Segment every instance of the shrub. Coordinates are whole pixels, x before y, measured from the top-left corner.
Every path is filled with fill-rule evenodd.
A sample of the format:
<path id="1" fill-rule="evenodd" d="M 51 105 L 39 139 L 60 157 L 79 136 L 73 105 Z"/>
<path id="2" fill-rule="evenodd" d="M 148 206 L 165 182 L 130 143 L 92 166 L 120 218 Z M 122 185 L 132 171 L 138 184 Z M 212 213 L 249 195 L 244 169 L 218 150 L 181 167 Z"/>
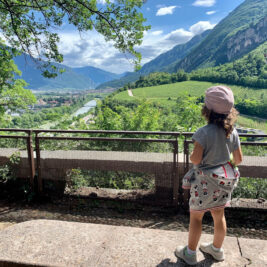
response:
<path id="1" fill-rule="evenodd" d="M 16 169 L 15 167 L 19 164 L 20 160 L 20 152 L 15 152 L 10 156 L 9 160 L 4 166 L 0 167 L 0 183 L 3 184 L 7 183 L 9 180 L 17 178 L 16 177 Z"/>

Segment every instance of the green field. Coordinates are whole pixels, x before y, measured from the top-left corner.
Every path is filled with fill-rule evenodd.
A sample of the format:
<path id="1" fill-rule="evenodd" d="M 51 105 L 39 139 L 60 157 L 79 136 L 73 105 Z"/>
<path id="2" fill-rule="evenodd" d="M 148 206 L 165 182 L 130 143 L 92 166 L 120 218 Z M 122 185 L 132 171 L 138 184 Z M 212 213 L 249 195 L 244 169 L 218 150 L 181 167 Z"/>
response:
<path id="1" fill-rule="evenodd" d="M 189 81 L 185 81 L 187 82 L 182 82 L 170 84 L 148 87 L 133 89 L 133 97 L 129 96 L 127 91 L 121 92 L 113 98 L 120 100 L 142 99 L 160 100 L 161 101 L 172 97 L 174 101 L 178 96 L 182 96 L 186 93 L 192 96 L 198 96 L 204 95 L 205 90 L 210 87 L 218 84 L 209 82 Z M 235 97 L 242 99 L 247 98 L 256 99 L 260 99 L 262 98 L 267 101 L 267 93 L 266 89 L 251 89 L 246 87 L 238 86 L 232 86 L 228 86 L 233 90 Z"/>
<path id="2" fill-rule="evenodd" d="M 259 119 L 254 117 L 250 117 L 243 115 L 238 117 L 237 125 L 242 127 L 249 128 L 258 129 L 264 131 L 267 135 L 267 121 L 262 119 Z"/>
<path id="3" fill-rule="evenodd" d="M 217 84 L 209 82 L 187 81 L 176 83 L 142 88 L 132 89 L 133 97 L 129 96 L 128 91 L 124 91 L 114 96 L 115 99 L 127 101 L 131 101 L 135 99 L 144 99 L 159 102 L 161 105 L 166 106 L 174 104 L 178 96 L 182 96 L 185 94 L 189 94 L 198 97 L 204 94 L 207 88 L 208 88 Z M 264 99 L 264 101 L 267 101 L 267 89 L 255 89 L 247 88 L 240 86 L 229 86 L 233 91 L 236 98 L 243 99 L 249 98 L 252 99 Z M 243 115 L 239 117 L 238 122 L 238 126 L 249 128 L 254 128 L 262 130 L 267 134 L 267 124 L 266 120 L 248 117 Z"/>

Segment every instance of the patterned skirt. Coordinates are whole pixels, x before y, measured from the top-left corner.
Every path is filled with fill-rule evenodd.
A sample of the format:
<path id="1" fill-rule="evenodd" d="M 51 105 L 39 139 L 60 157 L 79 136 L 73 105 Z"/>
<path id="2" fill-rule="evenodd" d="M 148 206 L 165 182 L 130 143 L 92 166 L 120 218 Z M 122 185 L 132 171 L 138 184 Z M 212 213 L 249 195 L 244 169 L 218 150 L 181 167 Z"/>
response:
<path id="1" fill-rule="evenodd" d="M 190 201 L 189 199 L 190 212 L 203 212 L 214 209 L 221 208 L 225 207 L 229 205 L 231 200 L 231 194 L 233 190 L 237 185 L 240 175 L 238 169 L 233 167 L 230 162 L 225 164 L 217 167 L 206 169 L 197 168 L 196 166 L 188 172 L 186 174 L 183 179 L 183 183 L 182 187 L 185 189 L 190 189 Z"/>

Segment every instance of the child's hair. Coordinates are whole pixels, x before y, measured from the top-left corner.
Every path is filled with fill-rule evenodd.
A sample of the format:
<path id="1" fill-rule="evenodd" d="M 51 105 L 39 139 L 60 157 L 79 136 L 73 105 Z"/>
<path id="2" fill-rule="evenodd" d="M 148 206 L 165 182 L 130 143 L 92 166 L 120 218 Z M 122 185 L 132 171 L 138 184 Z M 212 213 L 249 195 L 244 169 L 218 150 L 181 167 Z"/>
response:
<path id="1" fill-rule="evenodd" d="M 239 112 L 234 108 L 232 108 L 229 114 L 220 114 L 208 109 L 205 104 L 204 104 L 202 108 L 202 114 L 208 122 L 210 124 L 215 124 L 220 127 L 223 128 L 226 134 L 227 139 L 228 138 L 232 132 L 234 128 L 233 126 L 236 121 L 239 114 Z"/>

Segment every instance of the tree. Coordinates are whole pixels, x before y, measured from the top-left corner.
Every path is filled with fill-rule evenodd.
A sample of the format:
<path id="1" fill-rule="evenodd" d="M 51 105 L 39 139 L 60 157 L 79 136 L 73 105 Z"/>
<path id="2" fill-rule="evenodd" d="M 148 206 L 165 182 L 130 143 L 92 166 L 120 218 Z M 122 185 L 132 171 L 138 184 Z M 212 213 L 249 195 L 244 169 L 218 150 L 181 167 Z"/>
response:
<path id="1" fill-rule="evenodd" d="M 141 54 L 135 51 L 134 46 L 141 44 L 144 31 L 149 29 L 149 26 L 144 26 L 145 19 L 139 9 L 145 0 L 118 0 L 116 1 L 106 0 L 104 5 L 99 5 L 97 0 L 0 0 L 0 28 L 2 33 L 11 47 L 28 54 L 31 56 L 38 54 L 37 59 L 45 59 L 47 63 L 40 63 L 40 66 L 43 70 L 43 75 L 47 77 L 55 77 L 60 69 L 51 63 L 52 61 L 61 63 L 63 60 L 63 56 L 58 49 L 59 35 L 53 30 L 58 28 L 66 21 L 76 27 L 78 31 L 83 32 L 94 29 L 105 37 L 105 41 L 112 41 L 114 46 L 122 52 L 127 52 L 135 57 L 136 67 L 140 64 Z"/>
<path id="2" fill-rule="evenodd" d="M 134 46 L 141 44 L 144 31 L 149 29 L 149 26 L 144 26 L 145 19 L 142 14 L 138 9 L 143 5 L 144 0 L 119 0 L 115 1 L 107 0 L 104 6 L 99 5 L 97 0 L 0 0 L 0 30 L 5 39 L 6 43 L 0 37 L 0 119 L 2 116 L 6 107 L 14 108 L 21 107 L 26 107 L 36 101 L 35 97 L 29 90 L 25 90 L 26 82 L 20 79 L 15 80 L 14 74 L 20 74 L 12 58 L 23 52 L 31 56 L 41 70 L 44 76 L 49 78 L 57 76 L 60 72 L 65 71 L 52 62 L 59 63 L 63 61 L 63 55 L 59 52 L 58 47 L 59 37 L 55 30 L 59 28 L 66 21 L 76 27 L 78 31 L 83 32 L 94 29 L 105 37 L 105 41 L 112 41 L 113 45 L 122 52 L 130 54 L 135 57 L 134 62 L 138 68 L 141 58 L 141 54 L 135 51 Z"/>
<path id="3" fill-rule="evenodd" d="M 5 46 L 0 40 L 0 123 L 2 123 L 3 117 L 4 111 L 5 113 L 6 108 L 13 110 L 20 108 L 25 108 L 29 105 L 35 103 L 36 99 L 34 95 L 29 90 L 25 90 L 24 87 L 27 83 L 21 79 L 15 79 L 14 74 L 20 75 L 20 73 L 17 67 L 12 59 L 12 51 Z"/>

